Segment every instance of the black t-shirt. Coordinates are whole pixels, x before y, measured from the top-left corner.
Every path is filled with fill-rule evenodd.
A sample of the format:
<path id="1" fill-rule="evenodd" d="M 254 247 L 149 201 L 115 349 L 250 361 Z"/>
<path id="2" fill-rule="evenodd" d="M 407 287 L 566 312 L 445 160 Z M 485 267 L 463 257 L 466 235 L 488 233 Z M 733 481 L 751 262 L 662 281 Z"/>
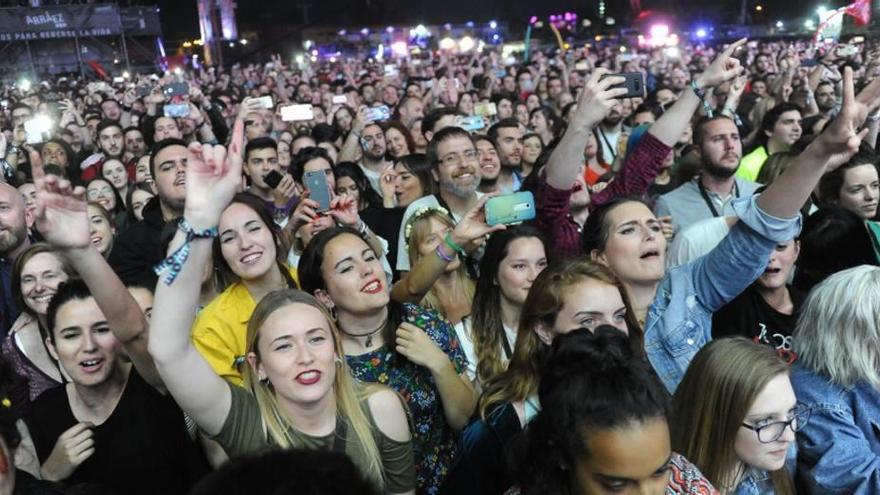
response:
<path id="1" fill-rule="evenodd" d="M 778 354 L 789 362 L 793 362 L 796 357 L 792 350 L 792 332 L 796 324 L 799 311 L 803 304 L 805 298 L 803 293 L 793 287 L 788 287 L 794 308 L 793 315 L 787 315 L 777 311 L 767 303 L 753 285 L 719 310 L 713 314 L 712 331 L 713 338 L 739 335 L 752 339 L 756 342 L 766 344 L 776 349 Z"/>
<path id="2" fill-rule="evenodd" d="M 188 436 L 182 412 L 170 396 L 164 396 L 151 386 L 132 368 L 121 398 L 114 411 L 104 423 L 94 428 L 95 452 L 65 480 L 65 484 L 86 483 L 106 485 L 120 494 L 144 495 L 167 494 L 185 494 L 198 479 L 209 471 L 203 452 Z M 33 403 L 29 414 L 25 419 L 36 448 L 39 461 L 42 465 L 51 453 L 59 436 L 78 422 L 70 408 L 66 388 L 62 386 L 46 391 Z"/>

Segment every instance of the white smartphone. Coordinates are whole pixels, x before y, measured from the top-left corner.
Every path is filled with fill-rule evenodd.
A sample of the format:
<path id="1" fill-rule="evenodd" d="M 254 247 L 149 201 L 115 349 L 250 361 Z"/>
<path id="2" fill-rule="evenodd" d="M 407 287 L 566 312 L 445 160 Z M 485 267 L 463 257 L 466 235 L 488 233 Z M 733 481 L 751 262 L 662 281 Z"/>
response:
<path id="1" fill-rule="evenodd" d="M 314 119 L 314 115 L 312 105 L 306 104 L 294 104 L 281 107 L 281 113 L 282 121 L 286 122 L 305 121 L 310 121 Z"/>
<path id="2" fill-rule="evenodd" d="M 260 103 L 261 108 L 268 109 L 272 109 L 274 106 L 273 100 L 271 96 L 263 96 L 258 98 L 258 100 Z"/>

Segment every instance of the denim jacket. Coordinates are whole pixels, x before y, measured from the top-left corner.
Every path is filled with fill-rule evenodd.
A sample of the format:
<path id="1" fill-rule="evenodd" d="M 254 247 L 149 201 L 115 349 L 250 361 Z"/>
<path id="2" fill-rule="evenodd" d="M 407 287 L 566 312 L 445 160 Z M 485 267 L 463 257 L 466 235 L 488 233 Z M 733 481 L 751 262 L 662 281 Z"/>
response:
<path id="1" fill-rule="evenodd" d="M 846 389 L 830 382 L 828 378 L 796 364 L 792 370 L 792 383 L 799 401 L 812 408 L 808 424 L 797 434 L 799 450 L 798 466 L 800 474 L 811 494 L 880 494 L 880 392 L 865 382 L 860 382 L 852 389 Z"/>
<path id="2" fill-rule="evenodd" d="M 777 244 L 788 242 L 798 234 L 801 222 L 799 216 L 791 219 L 781 219 L 770 216 L 759 209 L 755 196 L 736 200 L 732 206 L 739 219 L 728 235 L 708 254 L 688 264 L 671 269 L 659 284 L 655 298 L 647 314 L 644 336 L 646 353 L 654 369 L 669 391 L 674 393 L 693 357 L 711 338 L 712 314 L 740 294 L 764 272 L 771 253 Z"/>
<path id="3" fill-rule="evenodd" d="M 734 495 L 769 495 L 775 493 L 772 479 L 769 472 L 756 468 L 750 468 L 745 474 L 734 492 Z M 786 463 L 785 467 L 793 478 L 795 474 L 797 457 L 797 444 L 792 441 L 786 455 Z"/>

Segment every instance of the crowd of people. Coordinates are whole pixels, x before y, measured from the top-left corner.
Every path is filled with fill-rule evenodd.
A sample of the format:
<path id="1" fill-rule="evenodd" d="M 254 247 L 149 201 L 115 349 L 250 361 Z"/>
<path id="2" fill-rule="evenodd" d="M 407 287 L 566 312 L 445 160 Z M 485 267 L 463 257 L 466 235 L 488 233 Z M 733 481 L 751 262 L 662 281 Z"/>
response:
<path id="1" fill-rule="evenodd" d="M 880 53 L 870 45 L 738 40 L 665 49 L 636 49 L 615 41 L 509 59 L 494 50 L 388 61 L 341 59 L 298 65 L 276 56 L 261 64 L 173 71 L 110 81 L 50 78 L 30 88 L 8 85 L 0 91 L 0 288 L 0 494 L 364 493 L 472 494 L 873 494 L 880 493 L 880 182 L 875 148 L 880 128 Z M 527 191 L 536 217 L 522 224 L 488 222 L 489 200 Z M 632 96 L 621 73 L 638 73 L 647 92 Z"/>

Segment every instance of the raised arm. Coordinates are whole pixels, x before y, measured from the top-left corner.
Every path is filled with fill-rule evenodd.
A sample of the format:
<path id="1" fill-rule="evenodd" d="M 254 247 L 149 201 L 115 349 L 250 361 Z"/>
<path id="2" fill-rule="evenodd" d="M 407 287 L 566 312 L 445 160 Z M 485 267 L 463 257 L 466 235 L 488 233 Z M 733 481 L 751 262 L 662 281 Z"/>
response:
<path id="1" fill-rule="evenodd" d="M 41 158 L 38 153 L 32 151 L 30 156 L 37 194 L 36 226 L 46 241 L 60 248 L 88 287 L 96 302 L 106 318 L 111 331 L 122 344 L 138 371 L 146 381 L 158 389 L 164 391 L 164 387 L 147 350 L 148 327 L 144 314 L 122 282 L 90 240 L 89 227 L 85 190 L 82 186 L 73 187 L 71 183 L 56 176 L 44 174 Z"/>
<path id="2" fill-rule="evenodd" d="M 687 127 L 701 101 L 691 86 L 682 91 L 681 97 L 649 128 L 648 133 L 628 156 L 616 179 L 606 188 L 592 197 L 593 207 L 606 203 L 616 197 L 636 195 L 644 195 L 653 183 L 664 161 Z M 745 43 L 746 39 L 741 39 L 726 48 L 712 63 L 706 70 L 694 79 L 696 86 L 701 89 L 713 88 L 738 76 L 742 69 L 738 59 L 733 57 L 734 52 Z"/>
<path id="3" fill-rule="evenodd" d="M 626 93 L 626 89 L 611 87 L 624 82 L 623 77 L 602 77 L 609 73 L 606 69 L 597 69 L 593 73 L 583 90 L 577 106 L 577 110 L 568 128 L 552 154 L 546 167 L 546 182 L 555 189 L 568 190 L 572 188 L 584 162 L 583 154 L 585 145 L 589 135 L 596 126 L 603 120 L 614 104 L 614 99 Z"/>
<path id="4" fill-rule="evenodd" d="M 231 393 L 225 381 L 219 377 L 192 344 L 190 333 L 198 305 L 202 274 L 205 263 L 211 255 L 212 239 L 197 237 L 188 241 L 183 231 L 177 230 L 168 252 L 174 252 L 187 241 L 190 253 L 181 264 L 179 274 L 168 284 L 167 272 L 160 274 L 160 281 L 156 289 L 151 323 L 149 351 L 169 391 L 183 410 L 187 412 L 208 435 L 215 435 L 220 432 L 231 408 Z M 235 122 L 228 158 L 223 146 L 191 144 L 187 170 L 184 218 L 192 230 L 198 232 L 216 228 L 222 211 L 231 200 L 241 180 L 243 131 L 243 121 Z"/>
<path id="5" fill-rule="evenodd" d="M 405 273 L 400 280 L 393 285 L 391 297 L 396 301 L 418 304 L 432 288 L 434 284 L 445 271 L 448 265 L 458 254 L 451 245 L 455 245 L 464 247 L 473 246 L 473 241 L 481 239 L 495 231 L 502 230 L 507 227 L 500 225 L 490 227 L 485 220 L 485 203 L 494 195 L 483 195 L 477 204 L 468 211 L 457 225 L 449 234 L 452 243 L 447 243 L 444 239 L 439 242 L 436 254 L 422 257 L 411 266 L 411 271 Z"/>

